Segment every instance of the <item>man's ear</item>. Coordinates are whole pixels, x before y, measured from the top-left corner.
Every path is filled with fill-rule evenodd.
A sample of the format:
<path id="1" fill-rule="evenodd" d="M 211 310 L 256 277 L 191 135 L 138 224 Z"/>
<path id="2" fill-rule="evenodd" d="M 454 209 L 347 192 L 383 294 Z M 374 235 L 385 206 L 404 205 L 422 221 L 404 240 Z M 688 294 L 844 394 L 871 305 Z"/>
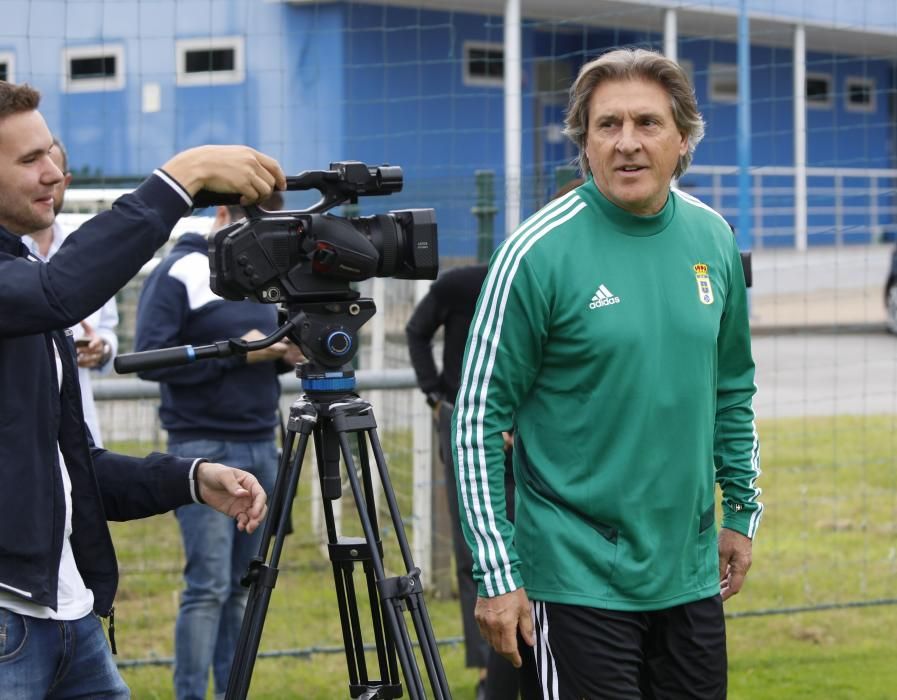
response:
<path id="1" fill-rule="evenodd" d="M 67 189 L 71 183 L 73 179 L 73 175 L 69 172 L 66 172 L 65 176 L 64 177 L 64 187 Z"/>

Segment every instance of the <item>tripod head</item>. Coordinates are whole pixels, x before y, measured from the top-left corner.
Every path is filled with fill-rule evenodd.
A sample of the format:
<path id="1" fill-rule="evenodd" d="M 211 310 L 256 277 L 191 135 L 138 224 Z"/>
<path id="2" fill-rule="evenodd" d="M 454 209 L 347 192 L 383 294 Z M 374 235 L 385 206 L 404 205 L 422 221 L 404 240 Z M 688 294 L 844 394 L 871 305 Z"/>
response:
<path id="1" fill-rule="evenodd" d="M 358 350 L 357 336 L 361 328 L 375 313 L 375 305 L 370 298 L 289 304 L 279 310 L 286 320 L 274 333 L 255 341 L 248 341 L 242 338 L 232 338 L 201 346 L 186 345 L 119 355 L 113 360 L 117 373 L 127 373 L 186 364 L 203 359 L 243 354 L 268 347 L 287 337 L 299 346 L 308 361 L 296 372 L 303 380 L 303 388 L 314 391 L 345 391 L 354 389 L 354 373 L 351 362 Z"/>

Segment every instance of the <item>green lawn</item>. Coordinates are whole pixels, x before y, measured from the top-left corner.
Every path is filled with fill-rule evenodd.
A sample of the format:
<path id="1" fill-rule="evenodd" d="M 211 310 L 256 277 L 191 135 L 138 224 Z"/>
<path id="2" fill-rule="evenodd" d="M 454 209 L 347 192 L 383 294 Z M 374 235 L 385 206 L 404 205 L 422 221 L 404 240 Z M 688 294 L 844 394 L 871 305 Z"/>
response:
<path id="1" fill-rule="evenodd" d="M 754 564 L 743 592 L 726 605 L 729 613 L 739 614 L 897 598 L 893 585 L 897 574 L 897 441 L 894 416 L 780 420 L 760 424 L 763 500 L 768 508 L 754 550 Z M 871 700 L 897 697 L 894 631 L 897 607 L 885 605 L 731 618 L 729 622 L 730 698 L 748 700 L 813 698 Z M 251 698 L 300 698 L 318 700 L 348 697 L 344 655 L 317 651 L 342 645 L 331 569 L 310 528 L 310 472 L 306 469 L 294 509 L 295 534 L 288 537 L 261 644 L 261 651 L 302 650 L 305 655 L 258 658 L 250 694 Z M 123 572 L 115 614 L 120 660 L 170 658 L 182 562 L 178 532 L 173 516 L 112 526 Z M 160 664 L 122 669 L 135 698 L 171 698 L 170 666 Z M 440 648 L 454 698 L 473 698 L 476 674 L 463 667 L 463 647 L 449 643 Z M 400 488 L 408 479 L 407 436 L 383 436 L 384 449 L 391 450 L 390 468 L 405 516 L 411 511 L 407 488 Z M 427 600 L 437 639 L 452 640 L 461 635 L 457 600 Z M 388 527 L 383 530 L 388 563 L 397 569 L 396 543 Z"/>

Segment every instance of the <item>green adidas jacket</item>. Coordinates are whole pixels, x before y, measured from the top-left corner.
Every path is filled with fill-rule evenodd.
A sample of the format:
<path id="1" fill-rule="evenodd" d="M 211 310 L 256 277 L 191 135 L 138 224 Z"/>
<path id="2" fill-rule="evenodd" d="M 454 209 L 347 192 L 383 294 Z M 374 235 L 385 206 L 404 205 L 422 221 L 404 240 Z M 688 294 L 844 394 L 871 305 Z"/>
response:
<path id="1" fill-rule="evenodd" d="M 474 572 L 482 596 L 492 597 L 524 586 L 532 599 L 621 610 L 659 610 L 719 593 L 715 484 L 722 486 L 724 526 L 753 537 L 763 511 L 755 483 L 760 471 L 752 400 L 755 390 L 744 277 L 737 246 L 729 226 L 719 215 L 689 195 L 673 190 L 663 210 L 652 217 L 636 217 L 607 201 L 591 181 L 531 216 L 494 254 L 469 335 L 454 419 L 454 438 L 459 500 L 465 537 L 474 554 Z M 516 528 L 505 517 L 501 431 L 515 428 Z"/>

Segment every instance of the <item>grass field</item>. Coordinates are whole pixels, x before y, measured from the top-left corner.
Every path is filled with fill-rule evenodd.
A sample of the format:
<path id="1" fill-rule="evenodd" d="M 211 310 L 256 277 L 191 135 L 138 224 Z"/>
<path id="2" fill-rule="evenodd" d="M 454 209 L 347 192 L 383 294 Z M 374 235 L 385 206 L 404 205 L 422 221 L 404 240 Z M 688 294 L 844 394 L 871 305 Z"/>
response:
<path id="1" fill-rule="evenodd" d="M 729 622 L 730 698 L 746 700 L 820 698 L 827 700 L 879 700 L 897 698 L 897 670 L 894 635 L 897 605 L 851 606 L 896 597 L 894 583 L 897 572 L 897 444 L 894 416 L 778 420 L 760 424 L 764 498 L 767 510 L 754 550 L 754 565 L 743 593 L 728 603 Z M 330 565 L 311 536 L 300 527 L 287 541 L 262 640 L 261 651 L 303 650 L 303 655 L 258 659 L 249 696 L 254 699 L 297 698 L 324 700 L 348 697 L 343 654 L 317 651 L 342 645 Z M 116 623 L 120 660 L 171 658 L 172 638 L 182 560 L 174 516 L 164 516 L 112 526 L 123 573 L 117 604 Z M 171 697 L 170 665 L 125 666 L 123 673 L 136 699 Z M 440 648 L 454 698 L 473 698 L 476 675 L 463 667 L 463 647 L 449 643 Z M 452 640 L 461 636 L 457 601 L 430 599 L 428 608 L 438 640 Z M 308 475 L 304 473 L 294 515 L 295 523 L 308 523 Z M 833 604 L 849 607 L 744 617 L 740 615 Z M 399 460 L 389 466 L 397 489 L 408 468 Z M 402 501 L 402 513 L 409 513 L 409 503 Z M 391 437 L 382 437 L 388 451 Z M 385 547 L 392 547 L 385 532 Z"/>

